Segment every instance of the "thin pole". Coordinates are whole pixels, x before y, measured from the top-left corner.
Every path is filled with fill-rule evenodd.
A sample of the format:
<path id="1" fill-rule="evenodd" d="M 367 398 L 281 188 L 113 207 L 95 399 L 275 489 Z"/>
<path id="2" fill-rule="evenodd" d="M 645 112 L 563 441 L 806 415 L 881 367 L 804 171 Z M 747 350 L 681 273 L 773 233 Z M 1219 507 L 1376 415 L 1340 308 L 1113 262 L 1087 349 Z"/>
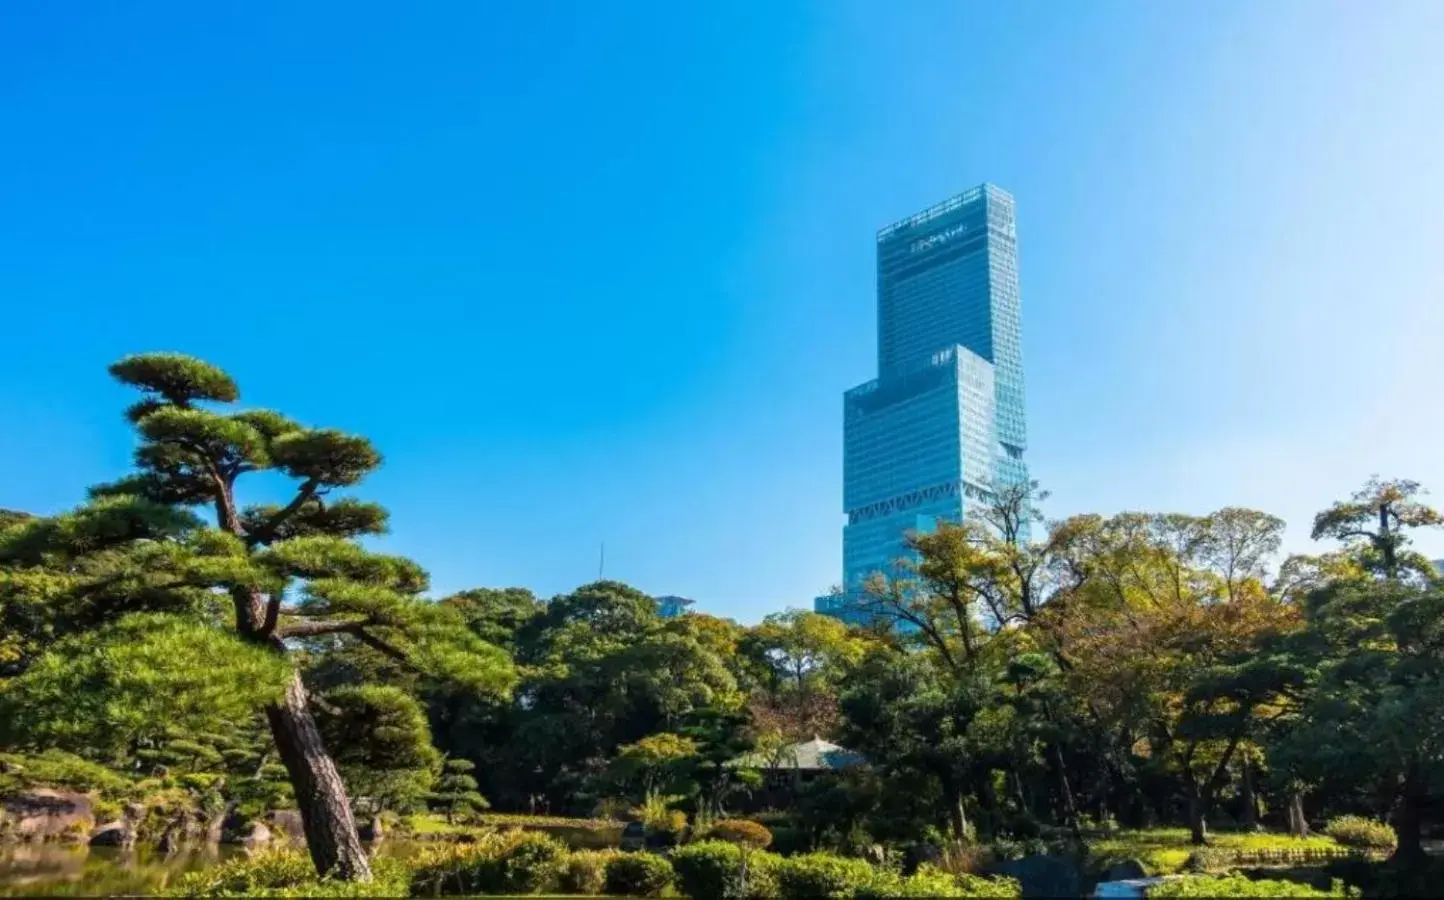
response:
<path id="1" fill-rule="evenodd" d="M 603 580 L 604 567 L 605 561 L 605 545 L 603 541 L 600 550 L 600 554 L 598 576 L 599 581 Z"/>

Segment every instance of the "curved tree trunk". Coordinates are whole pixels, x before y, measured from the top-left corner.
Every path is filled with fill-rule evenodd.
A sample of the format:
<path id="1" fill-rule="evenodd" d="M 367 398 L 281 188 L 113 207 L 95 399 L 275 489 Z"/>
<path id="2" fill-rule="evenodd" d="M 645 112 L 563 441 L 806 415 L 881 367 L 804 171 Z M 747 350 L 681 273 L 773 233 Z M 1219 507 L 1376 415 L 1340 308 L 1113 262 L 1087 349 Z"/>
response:
<path id="1" fill-rule="evenodd" d="M 1258 805 L 1256 793 L 1254 788 L 1253 767 L 1250 759 L 1246 754 L 1242 760 L 1241 781 L 1241 800 L 1242 808 L 1240 822 L 1246 830 L 1256 830 L 1258 823 Z"/>
<path id="2" fill-rule="evenodd" d="M 1195 845 L 1204 845 L 1207 841 L 1207 830 L 1206 819 L 1207 811 L 1205 799 L 1196 786 L 1191 786 L 1188 801 L 1187 812 L 1191 843 Z"/>
<path id="3" fill-rule="evenodd" d="M 1291 836 L 1301 838 L 1309 836 L 1310 831 L 1303 807 L 1303 797 L 1302 792 L 1296 790 L 1290 792 L 1288 800 L 1288 820 L 1289 832 Z"/>
<path id="4" fill-rule="evenodd" d="M 1425 858 L 1422 842 L 1422 818 L 1421 811 L 1425 798 L 1424 780 L 1417 762 L 1411 762 L 1403 782 L 1393 817 L 1393 823 L 1397 838 L 1397 846 L 1394 856 L 1395 860 L 1407 866 L 1415 865 Z"/>
<path id="5" fill-rule="evenodd" d="M 371 877 L 369 861 L 359 838 L 345 788 L 334 763 L 324 745 L 312 714 L 298 671 L 288 686 L 283 701 L 267 707 L 266 714 L 282 762 L 287 769 L 302 821 L 309 852 L 318 873 L 347 881 L 366 881 Z"/>
<path id="6" fill-rule="evenodd" d="M 1082 841 L 1081 828 L 1077 804 L 1067 772 L 1066 763 L 1059 744 L 1055 741 L 1052 746 L 1053 754 L 1058 774 L 1064 822 L 1077 840 Z"/>

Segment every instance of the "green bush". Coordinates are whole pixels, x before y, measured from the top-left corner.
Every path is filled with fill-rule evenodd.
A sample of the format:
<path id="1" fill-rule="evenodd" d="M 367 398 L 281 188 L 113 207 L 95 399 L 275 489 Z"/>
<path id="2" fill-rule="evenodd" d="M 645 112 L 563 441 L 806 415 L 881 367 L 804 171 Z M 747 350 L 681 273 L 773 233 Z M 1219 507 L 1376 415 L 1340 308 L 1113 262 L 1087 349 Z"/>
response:
<path id="1" fill-rule="evenodd" d="M 1283 880 L 1252 880 L 1240 875 L 1223 877 L 1191 876 L 1163 882 L 1148 888 L 1145 895 L 1150 900 L 1169 898 L 1298 898 L 1305 900 L 1316 898 L 1339 898 L 1345 896 L 1343 885 L 1336 881 L 1330 889 L 1322 890 L 1295 882 Z"/>
<path id="2" fill-rule="evenodd" d="M 757 822 L 744 819 L 724 819 L 716 822 L 704 832 L 704 839 L 721 841 L 763 849 L 771 845 L 773 836 L 767 827 Z"/>
<path id="3" fill-rule="evenodd" d="M 619 855 L 617 850 L 581 850 L 569 854 L 561 862 L 557 880 L 557 889 L 565 894 L 598 895 L 604 891 L 606 882 L 606 868 L 611 859 Z"/>
<path id="4" fill-rule="evenodd" d="M 954 881 L 962 892 L 959 896 L 971 898 L 990 898 L 990 900 L 1015 900 L 1022 897 L 1021 884 L 1017 879 L 999 876 L 988 877 L 971 874 L 962 874 L 954 876 Z"/>
<path id="5" fill-rule="evenodd" d="M 1201 847 L 1190 854 L 1183 866 L 1184 871 L 1201 874 L 1226 872 L 1235 866 L 1235 851 L 1223 848 Z"/>
<path id="6" fill-rule="evenodd" d="M 133 783 L 111 769 L 61 750 L 48 749 L 40 753 L 28 755 L 0 753 L 0 789 L 8 790 L 36 786 L 44 786 L 88 792 L 97 792 L 114 797 L 128 795 Z"/>
<path id="7" fill-rule="evenodd" d="M 541 833 L 513 831 L 502 834 L 485 834 L 476 843 L 443 845 L 424 849 L 412 862 L 412 892 L 426 896 L 483 894 L 488 893 L 531 893 L 552 887 L 559 876 L 566 853 L 566 847 L 555 839 Z"/>
<path id="8" fill-rule="evenodd" d="M 758 900 L 777 897 L 778 892 L 777 871 L 782 862 L 781 857 L 762 851 L 747 852 L 736 844 L 718 840 L 705 840 L 675 850 L 671 858 L 679 889 L 692 900 L 723 900 L 727 898 L 752 898 Z M 746 860 L 746 874 L 744 879 L 743 869 L 744 853 Z"/>
<path id="9" fill-rule="evenodd" d="M 400 861 L 387 858 L 372 859 L 373 880 L 366 883 L 342 882 L 318 878 L 311 860 L 305 852 L 293 850 L 272 850 L 247 858 L 236 858 L 210 869 L 186 874 L 167 894 L 174 896 L 239 897 L 394 897 L 407 895 L 409 871 Z"/>
<path id="10" fill-rule="evenodd" d="M 674 877 L 672 865 L 663 857 L 649 853 L 634 853 L 620 854 L 609 860 L 606 866 L 605 893 L 613 895 L 632 896 L 658 896 L 672 884 Z"/>
<path id="11" fill-rule="evenodd" d="M 954 876 L 937 868 L 925 865 L 912 875 L 905 877 L 889 871 L 876 871 L 869 881 L 857 887 L 853 895 L 856 900 L 884 900 L 888 898 L 920 898 L 929 897 L 952 898 L 999 898 L 1003 900 L 1013 900 L 1022 896 L 1020 883 L 1010 878 L 992 878 L 970 875 Z"/>
<path id="12" fill-rule="evenodd" d="M 533 832 L 522 832 L 502 853 L 497 862 L 497 876 L 493 893 L 533 893 L 541 891 L 554 885 L 567 852 L 566 846 L 556 839 L 544 834 Z"/>
<path id="13" fill-rule="evenodd" d="M 782 859 L 777 871 L 779 892 L 783 900 L 822 900 L 826 898 L 849 898 L 862 886 L 870 882 L 874 875 L 872 867 L 862 860 L 839 857 L 822 852 Z"/>
<path id="14" fill-rule="evenodd" d="M 417 896 L 461 895 L 480 892 L 478 870 L 487 865 L 498 856 L 496 835 L 487 835 L 475 843 L 449 843 L 425 847 L 412 858 L 411 894 Z"/>
<path id="15" fill-rule="evenodd" d="M 950 875 L 925 866 L 912 876 L 905 877 L 888 870 L 875 871 L 869 880 L 857 886 L 852 895 L 857 900 L 886 900 L 892 898 L 934 897 L 949 898 L 965 896 Z"/>
<path id="16" fill-rule="evenodd" d="M 1397 845 L 1397 837 L 1393 829 L 1385 823 L 1358 816 L 1346 815 L 1330 820 L 1323 831 L 1339 844 L 1348 847 L 1374 851 L 1391 852 Z"/>

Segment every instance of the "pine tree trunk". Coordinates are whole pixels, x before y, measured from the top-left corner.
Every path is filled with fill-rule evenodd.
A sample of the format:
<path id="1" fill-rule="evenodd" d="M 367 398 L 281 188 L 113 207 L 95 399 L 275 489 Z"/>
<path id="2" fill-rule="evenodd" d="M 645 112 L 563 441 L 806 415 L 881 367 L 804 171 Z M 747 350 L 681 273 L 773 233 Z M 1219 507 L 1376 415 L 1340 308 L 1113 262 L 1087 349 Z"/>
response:
<path id="1" fill-rule="evenodd" d="M 1257 829 L 1258 811 L 1258 806 L 1256 794 L 1254 789 L 1253 768 L 1250 760 L 1246 755 L 1242 761 L 1241 784 L 1241 790 L 1242 810 L 1241 823 L 1246 830 L 1253 830 Z"/>
<path id="2" fill-rule="evenodd" d="M 1294 791 L 1289 794 L 1288 809 L 1288 821 L 1290 836 L 1301 838 L 1308 837 L 1310 832 L 1308 823 L 1303 810 L 1302 792 Z"/>
<path id="3" fill-rule="evenodd" d="M 1066 764 L 1059 745 L 1055 742 L 1052 747 L 1059 778 L 1065 825 L 1071 830 L 1075 838 L 1081 840 L 1081 831 L 1077 805 L 1066 770 Z"/>
<path id="4" fill-rule="evenodd" d="M 1405 778 L 1393 817 L 1393 823 L 1397 838 L 1397 846 L 1393 859 L 1406 865 L 1417 863 L 1424 858 L 1422 842 L 1422 809 L 1425 791 L 1417 763 L 1412 763 Z"/>
<path id="5" fill-rule="evenodd" d="M 344 785 L 332 760 L 323 743 L 298 672 L 294 675 L 282 701 L 267 707 L 266 713 L 282 762 L 287 769 L 302 821 L 309 852 L 318 873 L 346 881 L 368 881 L 371 876 L 369 861 L 360 841 Z"/>
<path id="6" fill-rule="evenodd" d="M 1199 792 L 1195 789 L 1189 798 L 1188 807 L 1188 815 L 1191 843 L 1195 845 L 1204 845 L 1207 841 L 1206 811 L 1203 799 Z"/>

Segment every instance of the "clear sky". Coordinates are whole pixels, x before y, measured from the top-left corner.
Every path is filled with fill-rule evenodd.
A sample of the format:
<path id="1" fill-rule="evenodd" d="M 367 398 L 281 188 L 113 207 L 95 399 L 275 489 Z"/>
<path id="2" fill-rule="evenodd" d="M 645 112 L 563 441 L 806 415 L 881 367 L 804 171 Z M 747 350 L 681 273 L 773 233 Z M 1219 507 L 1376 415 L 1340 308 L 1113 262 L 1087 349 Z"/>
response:
<path id="1" fill-rule="evenodd" d="M 1290 546 L 1305 549 L 1310 515 L 1375 472 L 1444 485 L 1444 1 L 1341 0 L 748 2 L 82 3 L 10 0 L 0 21 L 0 507 L 57 512 L 127 466 L 131 440 L 104 365 L 127 352 L 176 349 L 216 361 L 240 379 L 244 401 L 372 436 L 388 460 L 362 492 L 392 509 L 394 534 L 383 543 L 429 567 L 436 591 L 523 584 L 546 596 L 595 578 L 603 540 L 607 575 L 746 620 L 809 600 L 840 577 L 841 391 L 874 376 L 874 231 L 982 180 L 1000 184 L 1017 198 L 1032 468 L 1053 494 L 1049 514 L 1259 506 L 1291 520 Z M 1444 533 L 1420 544 L 1444 557 Z"/>

